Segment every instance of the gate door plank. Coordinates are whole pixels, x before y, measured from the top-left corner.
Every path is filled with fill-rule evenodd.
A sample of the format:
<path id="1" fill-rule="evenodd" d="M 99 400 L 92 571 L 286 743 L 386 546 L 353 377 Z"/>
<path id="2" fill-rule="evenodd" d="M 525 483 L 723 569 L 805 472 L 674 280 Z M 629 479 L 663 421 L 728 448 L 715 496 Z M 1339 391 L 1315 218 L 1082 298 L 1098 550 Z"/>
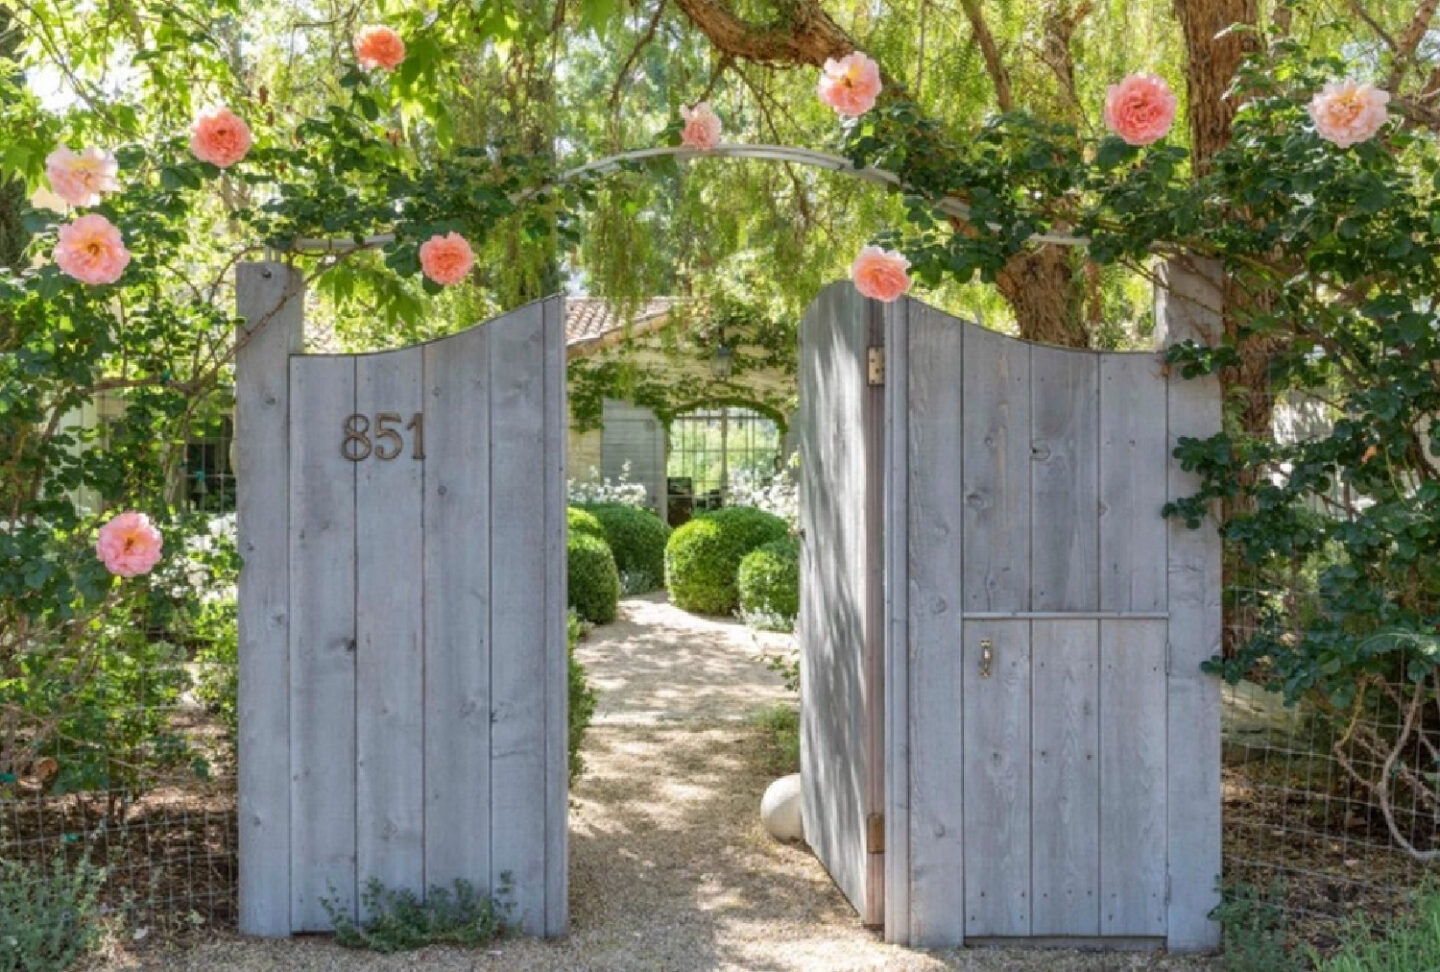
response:
<path id="1" fill-rule="evenodd" d="M 892 470 L 892 476 L 908 476 L 909 524 L 890 524 L 891 529 L 908 530 L 909 551 L 925 551 L 925 555 L 908 557 L 910 724 L 917 729 L 909 739 L 910 827 L 915 838 L 910 841 L 909 945 L 924 947 L 957 944 L 964 935 L 963 891 L 964 866 L 962 765 L 966 738 L 956 715 L 973 670 L 964 668 L 960 647 L 963 496 L 955 486 L 961 479 L 964 388 L 954 377 L 962 373 L 963 329 L 945 313 L 912 301 L 906 303 L 908 314 L 909 445 L 907 470 Z"/>
<path id="2" fill-rule="evenodd" d="M 357 560 L 356 627 L 357 866 L 361 892 L 373 878 L 392 888 L 423 892 L 423 639 L 422 544 L 423 462 L 414 458 L 414 432 L 404 428 L 423 407 L 421 349 L 356 357 L 356 411 L 370 422 L 371 455 L 357 465 L 356 525 Z"/>
<path id="3" fill-rule="evenodd" d="M 869 774 L 866 707 L 872 689 L 866 685 L 865 648 L 867 593 L 865 420 L 869 389 L 866 383 L 867 307 L 849 280 L 826 287 L 809 308 L 801 326 L 799 427 L 802 462 L 801 503 L 801 609 L 797 637 L 802 649 L 801 716 L 802 808 L 805 838 L 842 892 L 862 916 L 868 916 L 866 826 Z"/>
<path id="4" fill-rule="evenodd" d="M 425 347 L 425 720 L 425 864 L 427 885 L 448 886 L 460 878 L 485 891 L 490 889 L 490 654 L 488 618 L 490 608 L 489 477 L 475 472 L 489 470 L 488 327 L 478 327 Z"/>
<path id="5" fill-rule="evenodd" d="M 1101 622 L 1101 857 L 1102 931 L 1103 935 L 1141 937 L 1164 935 L 1166 930 L 1165 876 L 1166 872 L 1166 754 L 1167 750 L 1165 648 L 1167 624 L 1164 620 L 1107 620 Z"/>
<path id="6" fill-rule="evenodd" d="M 962 492 L 965 516 L 962 528 L 964 541 L 962 599 L 967 612 L 1024 611 L 1031 609 L 1030 558 L 1030 350 L 1027 345 L 978 327 L 964 325 L 964 444 Z"/>
<path id="7" fill-rule="evenodd" d="M 1033 621 L 1033 859 L 1032 876 L 1034 907 L 1033 936 L 1093 936 L 1099 933 L 1100 852 L 1099 679 L 1099 623 L 1093 620 L 1056 621 Z"/>
<path id="8" fill-rule="evenodd" d="M 546 504 L 544 348 L 544 304 L 534 302 L 488 325 L 490 346 L 491 535 L 492 711 L 491 743 L 492 887 L 503 885 L 507 873 L 514 880 L 514 919 L 527 934 L 544 935 L 546 923 L 545 877 L 546 859 L 545 823 L 546 763 L 545 743 L 546 645 Z"/>
<path id="9" fill-rule="evenodd" d="M 963 627 L 963 650 L 966 690 L 963 700 L 964 775 L 965 891 L 965 932 L 968 937 L 1027 937 L 1031 932 L 1031 685 L 1030 622 L 1023 621 L 967 621 Z M 993 647 L 990 677 L 981 677 L 982 641 L 988 639 Z"/>
<path id="10" fill-rule="evenodd" d="M 1161 355 L 1107 354 L 1100 356 L 1100 536 L 1099 608 L 1106 611 L 1135 612 L 1162 612 L 1166 607 L 1168 528 L 1161 512 L 1167 498 L 1168 431 L 1162 418 L 1166 413 L 1167 388 Z"/>
<path id="11" fill-rule="evenodd" d="M 1031 349 L 1031 530 L 1032 610 L 1039 611 L 1094 611 L 1098 604 L 1098 470 L 1097 441 L 1099 394 L 1099 354 L 1032 345 Z"/>
<path id="12" fill-rule="evenodd" d="M 341 454 L 344 423 L 355 410 L 355 360 L 345 357 L 294 357 L 290 358 L 291 444 L 290 632 L 291 794 L 291 918 L 294 931 L 328 931 L 331 924 L 321 900 L 332 899 L 340 909 L 353 911 L 356 892 L 355 625 L 354 555 L 356 546 L 355 465 Z"/>

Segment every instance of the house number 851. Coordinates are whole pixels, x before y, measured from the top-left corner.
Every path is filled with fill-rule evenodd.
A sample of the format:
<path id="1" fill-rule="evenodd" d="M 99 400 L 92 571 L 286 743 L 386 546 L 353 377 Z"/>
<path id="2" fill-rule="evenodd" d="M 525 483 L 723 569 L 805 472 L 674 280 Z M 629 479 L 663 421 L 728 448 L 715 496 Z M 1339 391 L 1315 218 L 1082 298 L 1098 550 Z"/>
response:
<path id="1" fill-rule="evenodd" d="M 404 449 L 404 439 L 401 429 L 412 432 L 412 459 L 424 460 L 424 441 L 423 412 L 414 413 L 409 422 L 401 426 L 404 419 L 400 413 L 378 412 L 375 416 L 372 442 L 372 423 L 366 415 L 358 413 L 349 415 L 343 422 L 343 437 L 340 450 L 344 458 L 353 462 L 359 462 L 373 455 L 384 462 L 397 458 Z"/>

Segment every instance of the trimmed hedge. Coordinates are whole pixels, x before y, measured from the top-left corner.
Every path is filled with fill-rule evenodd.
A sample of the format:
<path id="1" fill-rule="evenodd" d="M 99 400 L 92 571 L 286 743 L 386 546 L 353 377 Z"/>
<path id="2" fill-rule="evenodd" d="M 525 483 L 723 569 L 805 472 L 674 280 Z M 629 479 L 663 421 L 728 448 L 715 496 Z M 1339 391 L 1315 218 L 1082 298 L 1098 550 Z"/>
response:
<path id="1" fill-rule="evenodd" d="M 608 623 L 615 618 L 620 592 L 620 581 L 614 558 L 608 545 L 603 539 L 586 532 L 572 532 L 567 540 L 568 604 L 585 620 L 598 624 Z"/>
<path id="2" fill-rule="evenodd" d="M 742 559 L 737 574 L 737 583 L 741 613 L 747 622 L 753 626 L 778 631 L 792 631 L 799 609 L 799 546 L 794 539 L 788 537 L 759 546 Z"/>
<path id="3" fill-rule="evenodd" d="M 761 510 L 745 507 L 731 507 L 702 515 L 681 526 L 672 533 L 665 552 L 665 577 L 674 603 L 683 609 L 700 613 L 721 614 L 733 612 L 739 604 L 737 577 L 740 562 L 750 551 L 769 542 L 784 539 L 789 529 L 783 520 Z"/>
<path id="4" fill-rule="evenodd" d="M 666 546 L 671 530 L 659 517 L 647 509 L 613 503 L 588 505 L 582 508 L 603 527 L 603 534 L 610 546 L 620 574 L 624 594 L 639 594 L 664 587 L 665 574 L 664 561 Z"/>
<path id="5" fill-rule="evenodd" d="M 588 534 L 602 540 L 608 541 L 605 528 L 599 519 L 587 510 L 579 507 L 571 506 L 567 508 L 567 520 L 568 534 L 572 536 L 579 534 Z"/>

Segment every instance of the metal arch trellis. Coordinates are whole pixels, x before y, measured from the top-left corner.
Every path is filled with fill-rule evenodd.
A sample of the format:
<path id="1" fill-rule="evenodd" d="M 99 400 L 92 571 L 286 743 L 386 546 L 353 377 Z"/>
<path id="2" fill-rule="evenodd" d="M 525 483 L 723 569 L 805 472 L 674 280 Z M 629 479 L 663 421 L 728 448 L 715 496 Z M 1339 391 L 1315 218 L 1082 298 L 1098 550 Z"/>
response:
<path id="1" fill-rule="evenodd" d="M 793 163 L 847 174 L 882 187 L 902 187 L 906 184 L 900 176 L 887 170 L 870 167 L 860 168 L 842 156 L 814 150 L 772 144 L 722 144 L 714 149 L 702 151 L 682 146 L 665 146 L 634 150 L 610 156 L 566 170 L 551 181 L 521 194 L 518 201 L 528 200 L 559 186 L 587 176 L 602 175 L 620 170 L 628 164 L 670 157 L 685 161 L 707 158 L 732 158 Z M 303 238 L 293 241 L 287 252 L 341 253 L 384 246 L 397 240 L 394 233 L 373 234 L 360 240 Z M 1067 246 L 1087 246 L 1090 241 L 1083 237 L 1061 234 L 1034 234 L 1029 239 L 1033 243 Z M 970 208 L 954 196 L 946 196 L 935 205 L 944 214 L 965 220 L 970 218 Z"/>

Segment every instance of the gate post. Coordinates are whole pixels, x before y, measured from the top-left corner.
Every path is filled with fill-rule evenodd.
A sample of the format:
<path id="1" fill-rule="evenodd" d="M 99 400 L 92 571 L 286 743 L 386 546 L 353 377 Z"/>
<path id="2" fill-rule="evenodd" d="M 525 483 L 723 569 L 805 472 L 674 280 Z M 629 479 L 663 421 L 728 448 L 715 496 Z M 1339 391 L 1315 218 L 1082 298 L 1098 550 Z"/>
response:
<path id="1" fill-rule="evenodd" d="M 291 933 L 290 897 L 289 622 L 289 506 L 274 499 L 287 494 L 289 479 L 289 356 L 302 350 L 304 282 L 298 270 L 276 262 L 241 263 L 236 270 L 237 311 L 242 323 L 237 334 L 235 409 L 237 516 L 238 548 L 243 561 L 238 592 L 238 821 L 239 929 L 244 934 L 281 938 Z"/>
<path id="2" fill-rule="evenodd" d="M 1174 952 L 1209 951 L 1219 946 L 1220 928 L 1208 915 L 1219 902 L 1218 884 L 1221 872 L 1221 697 L 1218 677 L 1201 672 L 1201 662 L 1220 653 L 1222 624 L 1221 541 L 1213 508 L 1199 530 L 1187 529 L 1184 523 L 1171 518 L 1168 529 L 1169 647 L 1167 754 L 1168 858 L 1168 948 Z M 1156 343 L 1159 349 L 1187 339 L 1210 346 L 1219 342 L 1223 329 L 1223 276 L 1219 261 L 1198 258 L 1171 259 L 1161 266 L 1155 296 Z M 1176 368 L 1168 378 L 1168 443 L 1172 454 L 1181 437 L 1205 438 L 1222 431 L 1222 396 L 1216 375 L 1185 380 Z M 1199 491 L 1199 477 L 1170 462 L 1166 495 L 1171 502 Z"/>

